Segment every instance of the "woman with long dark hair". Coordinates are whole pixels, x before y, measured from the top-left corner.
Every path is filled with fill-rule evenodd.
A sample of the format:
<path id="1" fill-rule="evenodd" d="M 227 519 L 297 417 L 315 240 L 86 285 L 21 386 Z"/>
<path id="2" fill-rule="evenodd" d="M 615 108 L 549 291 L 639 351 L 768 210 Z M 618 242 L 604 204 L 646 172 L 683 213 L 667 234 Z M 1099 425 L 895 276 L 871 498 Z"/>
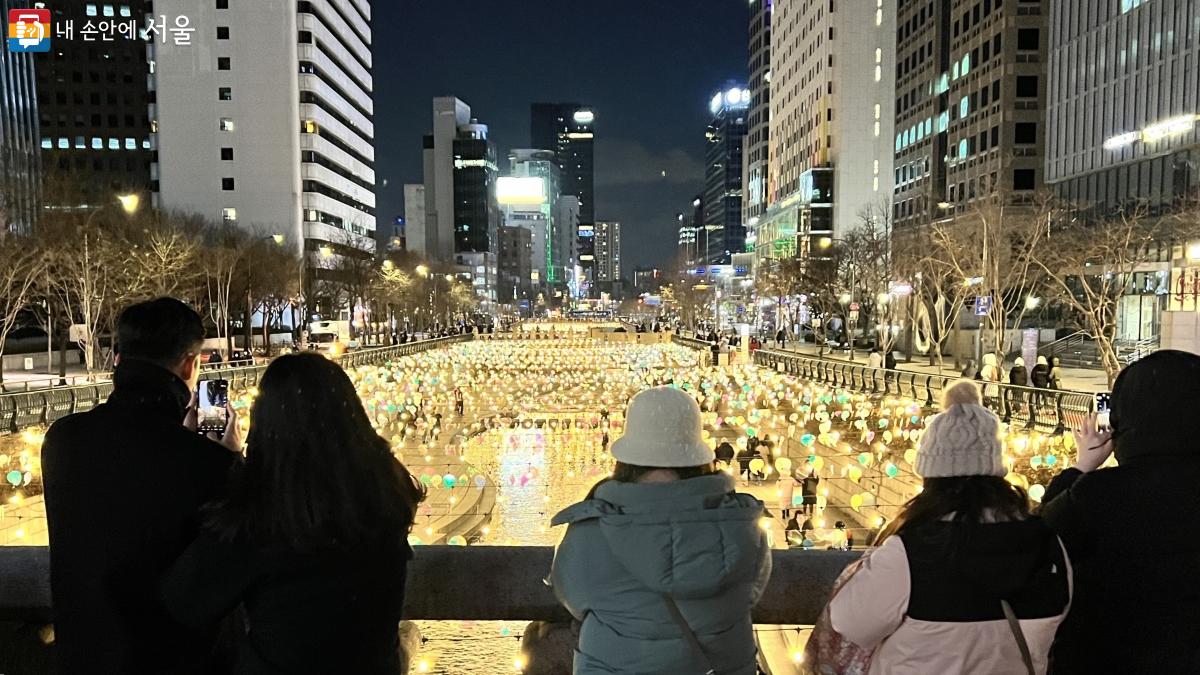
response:
<path id="1" fill-rule="evenodd" d="M 1006 482 L 997 416 L 983 407 L 978 385 L 962 380 L 947 390 L 942 412 L 931 419 L 920 440 L 916 470 L 924 479 L 923 490 L 912 499 L 830 600 L 826 623 L 819 623 L 809 643 L 816 657 L 805 665 L 815 669 L 833 634 L 857 647 L 859 661 L 869 661 L 869 674 L 957 674 L 1028 675 L 1045 673 L 1050 646 L 1070 600 L 1070 567 L 1059 539 L 1040 519 L 1031 516 L 1029 501 L 1023 489 Z"/>
<path id="2" fill-rule="evenodd" d="M 406 564 L 412 555 L 406 539 L 424 491 L 391 452 L 388 443 L 374 431 L 351 381 L 339 365 L 317 354 L 279 356 L 265 371 L 253 406 L 245 462 L 236 468 L 226 496 L 208 507 L 201 535 L 175 565 L 163 583 L 163 599 L 170 613 L 186 624 L 205 625 L 243 605 L 246 620 L 244 634 L 238 635 L 235 673 L 323 673 L 338 672 L 392 675 L 400 670 L 398 627 L 404 597 Z"/>

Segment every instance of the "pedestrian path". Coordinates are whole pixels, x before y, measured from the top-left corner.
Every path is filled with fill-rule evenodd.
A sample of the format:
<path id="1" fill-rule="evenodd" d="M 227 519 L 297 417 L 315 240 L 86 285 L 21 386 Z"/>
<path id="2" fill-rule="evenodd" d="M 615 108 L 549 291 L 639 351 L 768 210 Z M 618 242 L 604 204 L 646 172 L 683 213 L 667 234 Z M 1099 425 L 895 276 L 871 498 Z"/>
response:
<path id="1" fill-rule="evenodd" d="M 1109 390 L 1106 374 L 1103 370 L 1061 367 L 1063 389 L 1072 391 L 1095 392 Z M 928 356 L 919 356 L 911 362 L 904 362 L 901 354 L 897 352 L 897 370 L 953 376 L 960 373 L 954 367 L 952 358 L 947 360 L 943 367 L 928 364 Z M 821 358 L 866 365 L 870 352 L 855 350 L 855 359 L 850 359 L 848 351 L 832 351 L 827 348 Z M 785 351 L 817 357 L 820 351 L 817 346 L 806 343 L 788 342 Z M 1007 363 L 1002 369 L 1005 373 L 1012 364 Z M 772 343 L 763 347 L 776 349 Z"/>

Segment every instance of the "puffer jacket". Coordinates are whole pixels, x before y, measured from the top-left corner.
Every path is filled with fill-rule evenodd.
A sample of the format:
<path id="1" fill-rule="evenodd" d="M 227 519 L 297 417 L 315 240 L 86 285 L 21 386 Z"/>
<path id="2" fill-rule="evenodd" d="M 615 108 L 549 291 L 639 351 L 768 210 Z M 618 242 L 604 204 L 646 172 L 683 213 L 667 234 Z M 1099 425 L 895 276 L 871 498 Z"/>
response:
<path id="1" fill-rule="evenodd" d="M 558 599 L 582 624 L 573 666 L 575 675 L 607 673 L 685 675 L 704 671 L 672 615 L 664 595 L 673 598 L 718 675 L 755 675 L 756 651 L 750 613 L 762 594 L 770 574 L 771 558 L 765 532 L 759 526 L 765 505 L 753 496 L 736 493 L 734 478 L 722 473 L 667 483 L 636 484 L 611 481 L 597 487 L 595 497 L 569 507 L 553 517 L 553 525 L 570 525 L 555 554 L 550 579 Z"/>
<path id="2" fill-rule="evenodd" d="M 1007 600 L 1017 616 L 1038 674 L 1046 673 L 1048 651 L 1070 603 L 1071 571 L 1060 541 L 1040 519 L 982 524 L 941 522 L 920 526 L 888 539 L 873 552 L 830 602 L 831 628 L 856 645 L 875 649 L 868 675 L 963 675 L 986 672 L 990 675 L 1027 675 L 1018 644 L 1003 613 L 1001 600 Z"/>

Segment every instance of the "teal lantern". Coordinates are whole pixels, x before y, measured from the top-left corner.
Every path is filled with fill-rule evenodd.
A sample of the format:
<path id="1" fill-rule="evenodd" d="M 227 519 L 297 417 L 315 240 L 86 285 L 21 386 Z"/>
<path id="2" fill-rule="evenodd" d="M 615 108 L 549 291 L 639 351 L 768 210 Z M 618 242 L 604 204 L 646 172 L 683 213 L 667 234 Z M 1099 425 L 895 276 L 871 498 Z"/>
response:
<path id="1" fill-rule="evenodd" d="M 807 447 L 811 447 L 815 442 L 816 439 L 814 435 L 810 434 L 803 434 L 800 440 L 803 445 Z"/>
<path id="2" fill-rule="evenodd" d="M 1044 460 L 1045 466 L 1052 467 L 1056 465 L 1058 461 L 1058 457 L 1055 455 L 1047 455 Z"/>
<path id="3" fill-rule="evenodd" d="M 885 472 L 888 477 L 892 478 L 896 478 L 899 473 L 899 469 L 893 463 L 889 462 L 885 468 Z"/>
<path id="4" fill-rule="evenodd" d="M 865 452 L 859 454 L 857 458 L 858 462 L 864 466 L 868 465 L 870 461 L 870 455 Z"/>
<path id="5" fill-rule="evenodd" d="M 22 480 L 22 472 L 15 470 L 7 472 L 6 477 L 7 481 L 14 487 L 18 487 Z"/>

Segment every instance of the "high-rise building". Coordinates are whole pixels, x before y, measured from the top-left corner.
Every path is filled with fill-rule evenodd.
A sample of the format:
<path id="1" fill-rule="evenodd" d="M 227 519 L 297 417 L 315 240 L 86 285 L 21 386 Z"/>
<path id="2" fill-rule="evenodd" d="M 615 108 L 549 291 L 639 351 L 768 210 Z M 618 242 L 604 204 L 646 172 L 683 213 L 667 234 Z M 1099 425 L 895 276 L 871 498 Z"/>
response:
<path id="1" fill-rule="evenodd" d="M 454 154 L 454 143 L 460 128 L 471 122 L 471 109 L 467 104 L 454 97 L 438 97 L 433 100 L 433 133 L 424 138 L 423 151 L 427 248 L 425 254 L 434 260 L 451 261 L 455 252 L 454 197 L 454 173 L 456 165 Z"/>
<path id="2" fill-rule="evenodd" d="M 496 192 L 498 169 L 495 146 L 488 137 L 488 127 L 472 119 L 468 124 L 460 127 L 453 143 L 454 168 L 453 173 L 453 213 L 455 254 L 496 252 L 496 231 L 499 226 L 500 215 Z"/>
<path id="3" fill-rule="evenodd" d="M 428 257 L 430 251 L 433 247 L 430 243 L 426 215 L 426 197 L 424 184 L 407 184 L 403 185 L 404 203 L 405 237 L 406 250 Z"/>
<path id="4" fill-rule="evenodd" d="M 509 189 L 500 191 L 500 201 L 505 213 L 505 225 L 519 224 L 532 229 L 534 253 L 534 267 L 539 270 L 541 282 L 550 285 L 565 285 L 570 267 L 571 250 L 563 244 L 568 240 L 561 231 L 563 226 L 557 221 L 558 202 L 560 198 L 559 175 L 555 151 L 539 149 L 513 149 L 509 155 L 510 166 L 509 180 L 502 179 L 502 186 L 507 185 Z M 510 216 L 516 220 L 508 223 Z"/>
<path id="5" fill-rule="evenodd" d="M 804 257 L 858 226 L 867 210 L 888 208 L 891 195 L 891 146 L 894 103 L 891 72 L 895 51 L 895 0 L 868 0 L 828 3 L 799 0 L 775 0 L 770 10 L 770 108 L 768 142 L 768 210 L 757 223 L 755 244 L 758 261 L 796 255 Z"/>
<path id="6" fill-rule="evenodd" d="M 271 2 L 195 2 L 191 0 L 155 0 L 154 13 L 168 17 L 188 17 L 196 30 L 188 44 L 153 42 L 153 59 L 151 123 L 157 130 L 157 162 L 152 167 L 152 179 L 158 181 L 156 199 L 160 206 L 198 212 L 216 221 L 235 222 L 258 233 L 280 233 L 298 250 L 302 240 L 318 281 L 331 275 L 327 261 L 341 255 L 360 256 L 374 252 L 376 227 L 372 89 L 371 10 L 369 0 L 278 0 Z"/>
<path id="7" fill-rule="evenodd" d="M 589 108 L 576 103 L 534 103 L 531 108 L 531 148 L 554 149 L 560 170 L 561 194 L 575 196 L 580 200 L 580 222 L 586 224 L 595 224 L 594 169 L 593 154 L 595 113 Z"/>
<path id="8" fill-rule="evenodd" d="M 745 251 L 746 231 L 742 220 L 743 176 L 743 142 L 747 129 L 747 116 L 751 99 L 751 91 L 740 86 L 731 86 L 717 92 L 710 101 L 710 113 L 714 116 L 706 131 L 706 161 L 703 223 L 708 232 L 706 259 L 710 264 L 728 264 L 732 254 Z"/>
<path id="9" fill-rule="evenodd" d="M 766 211 L 767 204 L 769 131 L 771 62 L 771 19 L 774 0 L 750 0 L 749 52 L 749 79 L 750 103 L 747 115 L 747 129 L 743 152 L 743 182 L 742 223 L 747 229 L 747 238 L 751 243 L 755 240 L 757 222 Z"/>
<path id="10" fill-rule="evenodd" d="M 1063 198 L 1107 212 L 1139 200 L 1157 210 L 1169 207 L 1187 195 L 1195 196 L 1200 177 L 1200 12 L 1200 0 L 1133 1 L 1065 0 L 1051 3 L 1047 100 L 1046 180 Z M 1016 95 L 1032 96 L 1039 91 L 1032 74 L 1016 80 Z"/>
<path id="11" fill-rule="evenodd" d="M 5 47 L 0 53 L 0 232 L 29 232 L 35 223 L 40 203 L 39 199 L 40 165 L 38 147 L 37 87 L 33 54 L 16 52 Z M 6 21 L 11 4 L 8 0 L 0 0 L 0 10 Z"/>
<path id="12" fill-rule="evenodd" d="M 532 265 L 533 247 L 530 229 L 522 227 L 502 225 L 498 231 L 499 250 L 498 257 L 498 302 L 505 304 L 513 304 L 523 300 L 530 300 L 537 283 L 533 280 L 537 275 Z"/>
<path id="13" fill-rule="evenodd" d="M 709 231 L 704 227 L 704 203 L 702 195 L 697 195 L 692 201 L 690 209 L 676 214 L 678 225 L 678 262 L 687 266 L 703 264 L 707 256 Z"/>
<path id="14" fill-rule="evenodd" d="M 602 221 L 595 224 L 595 273 L 594 278 L 597 292 L 605 292 L 615 297 L 620 295 L 620 284 L 622 276 L 621 246 L 621 224 L 617 222 Z"/>
<path id="15" fill-rule="evenodd" d="M 572 195 L 560 195 L 555 209 L 556 237 L 555 249 L 561 252 L 560 258 L 565 274 L 564 281 L 569 284 L 574 278 L 574 269 L 578 262 L 578 229 L 580 222 L 580 211 L 578 198 Z"/>
<path id="16" fill-rule="evenodd" d="M 46 3 L 59 34 L 53 37 L 50 52 L 35 57 L 43 165 L 49 170 L 69 174 L 71 187 L 91 202 L 111 202 L 116 194 L 147 193 L 151 190 L 152 132 L 148 106 L 152 104 L 147 83 L 150 73 L 146 40 L 159 37 L 145 33 L 151 3 L 146 0 L 121 0 L 115 3 L 66 0 Z"/>
<path id="17" fill-rule="evenodd" d="M 997 195 L 1016 203 L 1030 199 L 1043 182 L 1044 112 L 1041 105 L 1045 89 L 1046 2 L 1021 0 L 1000 3 L 962 0 L 929 4 L 905 0 L 897 7 L 897 59 L 895 67 L 894 194 L 894 225 L 899 230 L 970 211 L 976 200 Z"/>

